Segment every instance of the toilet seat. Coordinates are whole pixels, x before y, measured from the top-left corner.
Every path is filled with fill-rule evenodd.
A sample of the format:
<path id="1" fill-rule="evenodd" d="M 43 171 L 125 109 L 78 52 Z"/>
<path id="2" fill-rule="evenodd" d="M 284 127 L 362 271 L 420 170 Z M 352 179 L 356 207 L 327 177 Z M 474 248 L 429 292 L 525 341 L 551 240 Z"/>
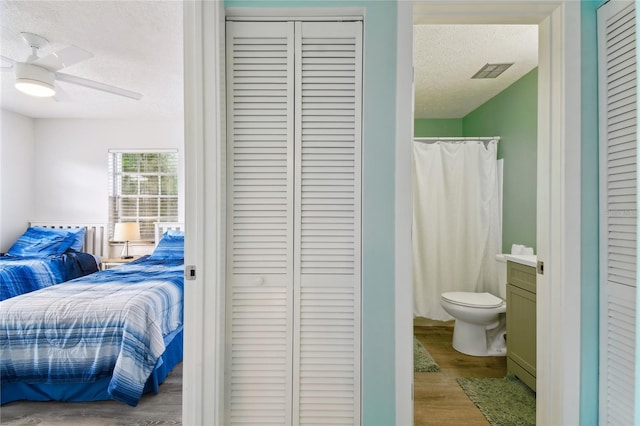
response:
<path id="1" fill-rule="evenodd" d="M 448 302 L 456 305 L 479 308 L 496 308 L 501 306 L 505 303 L 503 300 L 487 292 L 482 293 L 468 292 L 446 292 L 441 295 L 442 299 Z"/>

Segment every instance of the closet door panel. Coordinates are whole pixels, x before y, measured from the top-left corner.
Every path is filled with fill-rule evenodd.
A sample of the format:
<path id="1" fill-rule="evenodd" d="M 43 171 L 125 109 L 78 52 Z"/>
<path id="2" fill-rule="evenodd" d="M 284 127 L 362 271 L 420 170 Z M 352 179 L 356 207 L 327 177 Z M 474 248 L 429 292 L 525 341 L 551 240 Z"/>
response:
<path id="1" fill-rule="evenodd" d="M 226 412 L 228 424 L 360 424 L 360 262 L 362 25 L 354 22 L 331 23 L 229 22 L 227 27 L 228 179 L 227 337 Z"/>
<path id="2" fill-rule="evenodd" d="M 600 424 L 632 424 L 637 416 L 635 402 L 636 343 L 637 251 L 637 94 L 635 6 L 633 2 L 623 1 L 611 1 L 598 9 L 600 142 L 601 210 L 600 229 L 601 268 L 600 327 Z"/>
<path id="3" fill-rule="evenodd" d="M 227 27 L 227 102 L 228 106 L 227 129 L 227 189 L 227 281 L 226 416 L 228 424 L 291 424 L 292 373 L 293 217 L 293 24 L 287 23 L 228 22 Z"/>
<path id="4" fill-rule="evenodd" d="M 294 273 L 297 290 L 294 295 L 294 418 L 300 424 L 339 424 L 352 425 L 360 423 L 360 307 L 361 137 L 362 24 L 358 22 L 320 23 L 296 23 L 296 59 L 295 218 L 295 250 Z"/>

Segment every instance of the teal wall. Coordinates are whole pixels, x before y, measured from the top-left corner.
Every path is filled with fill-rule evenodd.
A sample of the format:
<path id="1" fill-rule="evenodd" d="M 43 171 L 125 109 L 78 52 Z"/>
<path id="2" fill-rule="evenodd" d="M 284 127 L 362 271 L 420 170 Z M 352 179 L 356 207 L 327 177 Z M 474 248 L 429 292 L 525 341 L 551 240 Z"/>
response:
<path id="1" fill-rule="evenodd" d="M 364 36 L 363 138 L 363 172 L 362 287 L 362 424 L 388 426 L 395 424 L 395 265 L 395 129 L 397 5 L 395 1 L 378 0 L 362 1 L 324 1 L 316 0 L 266 1 L 225 0 L 225 7 L 365 7 Z"/>
<path id="2" fill-rule="evenodd" d="M 536 222 L 537 136 L 537 92 L 538 70 L 535 68 L 503 91 L 467 115 L 463 119 L 463 136 L 500 136 L 498 158 L 504 158 L 503 211 L 503 252 L 510 252 L 512 244 L 523 244 L 536 249 Z"/>
<path id="3" fill-rule="evenodd" d="M 588 1 L 582 0 L 581 5 L 581 136 L 582 143 L 581 150 L 581 342 L 580 425 L 598 425 L 599 317 L 599 217 L 598 136 L 597 49 L 597 27 L 596 10 L 604 1 Z"/>
<path id="4" fill-rule="evenodd" d="M 463 135 L 463 124 L 461 118 L 456 118 L 452 119 L 414 119 L 414 137 L 458 137 Z"/>

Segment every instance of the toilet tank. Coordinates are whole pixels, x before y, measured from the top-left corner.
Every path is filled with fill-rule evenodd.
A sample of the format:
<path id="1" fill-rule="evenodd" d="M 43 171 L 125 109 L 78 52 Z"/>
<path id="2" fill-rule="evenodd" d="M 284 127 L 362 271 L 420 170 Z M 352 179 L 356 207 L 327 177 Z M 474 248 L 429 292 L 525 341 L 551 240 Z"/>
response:
<path id="1" fill-rule="evenodd" d="M 506 301 L 507 272 L 507 263 L 506 259 L 503 254 L 496 254 L 496 267 L 498 283 L 498 292 L 499 292 L 498 296 Z"/>

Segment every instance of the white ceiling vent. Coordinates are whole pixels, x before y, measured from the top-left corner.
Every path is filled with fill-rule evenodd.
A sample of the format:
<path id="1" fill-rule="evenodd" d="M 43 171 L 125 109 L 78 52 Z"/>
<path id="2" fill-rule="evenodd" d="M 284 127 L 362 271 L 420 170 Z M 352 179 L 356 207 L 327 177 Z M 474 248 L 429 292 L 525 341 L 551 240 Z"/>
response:
<path id="1" fill-rule="evenodd" d="M 500 75 L 506 70 L 514 64 L 512 63 L 502 63 L 500 64 L 486 64 L 477 72 L 470 78 L 475 79 L 491 79 L 496 78 Z"/>

